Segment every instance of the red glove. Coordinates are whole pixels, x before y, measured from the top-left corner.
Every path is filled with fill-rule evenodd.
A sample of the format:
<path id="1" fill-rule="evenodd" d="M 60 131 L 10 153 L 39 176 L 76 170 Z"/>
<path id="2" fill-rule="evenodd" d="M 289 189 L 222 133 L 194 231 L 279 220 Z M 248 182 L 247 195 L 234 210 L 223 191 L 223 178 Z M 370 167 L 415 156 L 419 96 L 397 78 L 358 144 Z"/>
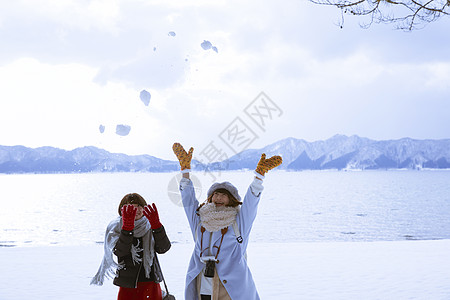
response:
<path id="1" fill-rule="evenodd" d="M 130 204 L 126 204 L 128 205 L 125 205 L 121 208 L 123 225 L 122 224 L 122 229 L 128 231 L 132 231 L 134 228 L 134 223 L 136 215 L 137 209 L 134 205 Z"/>
<path id="2" fill-rule="evenodd" d="M 143 213 L 144 215 L 149 221 L 152 229 L 157 229 L 161 227 L 162 226 L 161 222 L 160 224 L 159 215 L 155 204 L 153 202 L 152 206 L 148 205 L 144 207 Z"/>

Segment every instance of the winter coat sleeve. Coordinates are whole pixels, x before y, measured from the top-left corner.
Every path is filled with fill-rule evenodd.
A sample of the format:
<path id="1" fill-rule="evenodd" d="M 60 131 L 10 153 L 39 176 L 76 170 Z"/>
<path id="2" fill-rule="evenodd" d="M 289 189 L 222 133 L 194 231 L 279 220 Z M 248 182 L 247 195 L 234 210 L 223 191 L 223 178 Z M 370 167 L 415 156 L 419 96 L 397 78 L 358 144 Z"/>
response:
<path id="1" fill-rule="evenodd" d="M 190 226 L 193 237 L 195 238 L 195 232 L 197 227 L 199 223 L 199 217 L 196 213 L 197 207 L 198 209 L 199 203 L 197 199 L 196 200 L 195 192 L 193 184 L 191 180 L 186 178 L 182 178 L 180 182 L 180 189 L 183 206 Z"/>
<path id="2" fill-rule="evenodd" d="M 152 230 L 153 236 L 155 242 L 154 247 L 155 251 L 159 254 L 162 254 L 166 252 L 170 249 L 171 245 L 170 241 L 163 226 L 160 227 L 160 228 Z"/>
<path id="3" fill-rule="evenodd" d="M 248 244 L 249 237 L 252 226 L 257 214 L 257 209 L 260 199 L 261 194 L 264 188 L 261 180 L 255 178 L 249 187 L 244 198 L 241 208 L 239 216 L 240 219 L 239 226 L 240 231 L 244 240 L 244 249 L 246 249 Z"/>
<path id="4" fill-rule="evenodd" d="M 113 253 L 118 257 L 123 257 L 130 254 L 133 241 L 133 231 L 131 231 L 121 230 L 121 232 L 119 236 L 119 238 L 113 250 Z"/>

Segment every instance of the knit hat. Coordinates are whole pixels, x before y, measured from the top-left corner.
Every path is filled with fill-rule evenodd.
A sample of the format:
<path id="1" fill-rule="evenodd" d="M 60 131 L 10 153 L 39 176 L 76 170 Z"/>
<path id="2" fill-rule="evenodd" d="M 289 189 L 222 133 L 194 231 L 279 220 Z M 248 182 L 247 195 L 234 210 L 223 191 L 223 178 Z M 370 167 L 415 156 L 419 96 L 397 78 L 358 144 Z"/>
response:
<path id="1" fill-rule="evenodd" d="M 214 183 L 209 189 L 207 193 L 207 197 L 209 198 L 214 192 L 215 191 L 219 189 L 224 189 L 228 191 L 236 200 L 241 201 L 241 197 L 239 196 L 237 188 L 229 182 L 223 182 L 221 183 Z"/>

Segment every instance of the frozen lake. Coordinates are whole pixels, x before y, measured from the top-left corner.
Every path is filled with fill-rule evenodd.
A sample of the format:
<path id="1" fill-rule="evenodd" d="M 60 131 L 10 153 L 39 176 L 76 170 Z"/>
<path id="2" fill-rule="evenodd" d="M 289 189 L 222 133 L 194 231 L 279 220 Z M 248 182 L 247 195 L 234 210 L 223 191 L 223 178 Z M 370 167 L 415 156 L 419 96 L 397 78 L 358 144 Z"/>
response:
<path id="1" fill-rule="evenodd" d="M 360 172 L 314 171 L 295 172 L 275 171 L 269 172 L 264 183 L 265 189 L 262 196 L 257 217 L 251 235 L 251 242 L 272 243 L 299 242 L 372 241 L 384 241 L 450 239 L 450 171 L 366 171 Z M 149 203 L 156 202 L 161 219 L 172 242 L 185 244 L 192 242 L 184 211 L 177 201 L 177 173 L 106 173 L 84 174 L 38 174 L 0 175 L 0 185 L 2 192 L 0 218 L 0 247 L 20 246 L 63 245 L 91 245 L 102 243 L 106 226 L 116 216 L 119 202 L 126 193 L 139 192 Z M 243 172 L 194 173 L 198 199 L 203 199 L 214 178 L 218 181 L 230 181 L 238 187 L 240 194 L 244 194 L 253 176 L 252 170 Z"/>

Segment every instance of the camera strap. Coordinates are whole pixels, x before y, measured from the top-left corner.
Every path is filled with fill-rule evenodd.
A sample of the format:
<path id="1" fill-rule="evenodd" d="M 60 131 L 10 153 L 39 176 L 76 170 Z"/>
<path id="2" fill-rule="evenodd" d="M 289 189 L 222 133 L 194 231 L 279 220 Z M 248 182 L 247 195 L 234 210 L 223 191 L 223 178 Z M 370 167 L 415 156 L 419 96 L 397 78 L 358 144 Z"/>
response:
<path id="1" fill-rule="evenodd" d="M 201 234 L 200 249 L 201 247 L 200 257 L 202 257 L 204 251 L 208 249 L 209 249 L 209 253 L 212 255 L 211 251 L 212 243 L 212 231 L 210 234 L 210 244 L 208 248 L 203 249 L 203 235 L 206 230 L 202 225 L 201 228 Z M 219 254 L 223 240 L 225 234 L 227 233 L 228 229 L 229 228 L 225 228 L 221 229 L 221 234 L 222 234 L 219 246 L 212 246 L 218 249 L 217 250 L 215 257 L 216 262 L 218 262 L 217 258 Z"/>
<path id="2" fill-rule="evenodd" d="M 215 247 L 217 248 L 217 252 L 215 258 L 216 262 L 218 262 L 217 258 L 219 254 L 223 240 L 224 236 L 227 232 L 228 231 L 228 227 L 221 229 L 221 234 L 222 234 L 220 243 L 218 247 L 214 246 Z"/>

